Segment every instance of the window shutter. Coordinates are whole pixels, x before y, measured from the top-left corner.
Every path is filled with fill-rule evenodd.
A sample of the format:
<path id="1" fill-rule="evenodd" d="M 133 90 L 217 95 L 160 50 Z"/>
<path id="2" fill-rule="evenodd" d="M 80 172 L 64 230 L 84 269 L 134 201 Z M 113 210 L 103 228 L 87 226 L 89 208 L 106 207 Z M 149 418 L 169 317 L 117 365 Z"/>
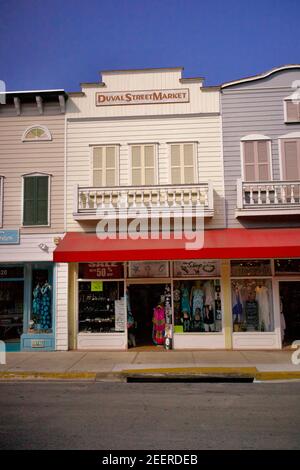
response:
<path id="1" fill-rule="evenodd" d="M 172 184 L 193 184 L 195 181 L 194 146 L 191 142 L 186 144 L 171 144 L 171 180 Z"/>
<path id="2" fill-rule="evenodd" d="M 106 147 L 105 150 L 106 150 L 105 161 L 106 170 L 105 174 L 106 180 L 105 182 L 106 186 L 115 186 L 116 184 L 116 148 L 113 146 L 109 147 Z"/>
<path id="3" fill-rule="evenodd" d="M 24 197 L 23 220 L 23 225 L 34 225 L 36 218 L 36 207 L 35 203 L 36 197 L 36 179 L 33 177 L 24 177 Z"/>
<path id="4" fill-rule="evenodd" d="M 48 225 L 48 176 L 43 176 L 41 177 L 36 177 L 36 225 Z"/>
<path id="5" fill-rule="evenodd" d="M 145 177 L 145 185 L 154 185 L 155 183 L 155 163 L 154 146 L 152 145 L 146 145 L 144 148 L 144 157 Z"/>
<path id="6" fill-rule="evenodd" d="M 141 150 L 141 146 L 132 146 L 132 185 L 137 186 L 142 185 L 142 163 Z"/>
<path id="7" fill-rule="evenodd" d="M 257 171 L 258 181 L 266 181 L 270 179 L 270 175 L 269 160 L 268 150 L 269 142 L 267 141 L 257 141 Z"/>
<path id="8" fill-rule="evenodd" d="M 171 180 L 172 184 L 181 184 L 181 166 L 180 149 L 180 145 L 178 144 L 174 144 L 176 145 L 171 145 Z"/>
<path id="9" fill-rule="evenodd" d="M 296 180 L 300 179 L 300 157 L 299 153 L 300 141 L 294 140 L 287 140 L 283 142 L 284 152 L 283 168 L 284 170 L 284 178 L 288 180 Z"/>
<path id="10" fill-rule="evenodd" d="M 195 170 L 194 169 L 194 145 L 192 144 L 184 144 L 183 147 L 183 164 L 184 168 L 183 183 L 186 184 L 193 184 L 195 180 L 194 179 Z"/>
<path id="11" fill-rule="evenodd" d="M 102 183 L 103 175 L 103 148 L 101 147 L 95 147 L 93 150 L 93 186 L 96 187 L 103 186 L 103 181 Z"/>
<path id="12" fill-rule="evenodd" d="M 291 101 L 286 101 L 286 111 L 287 121 L 290 122 L 295 122 L 299 121 L 300 117 L 299 114 L 300 108 L 299 103 L 294 103 Z"/>
<path id="13" fill-rule="evenodd" d="M 23 221 L 23 225 L 27 226 L 34 225 L 48 225 L 48 186 L 49 176 L 34 176 L 32 177 L 24 177 L 24 198 Z"/>
<path id="14" fill-rule="evenodd" d="M 245 142 L 243 143 L 244 147 L 244 165 L 245 181 L 255 181 L 256 177 L 255 172 L 255 167 L 254 146 L 254 141 L 248 141 L 250 142 Z"/>

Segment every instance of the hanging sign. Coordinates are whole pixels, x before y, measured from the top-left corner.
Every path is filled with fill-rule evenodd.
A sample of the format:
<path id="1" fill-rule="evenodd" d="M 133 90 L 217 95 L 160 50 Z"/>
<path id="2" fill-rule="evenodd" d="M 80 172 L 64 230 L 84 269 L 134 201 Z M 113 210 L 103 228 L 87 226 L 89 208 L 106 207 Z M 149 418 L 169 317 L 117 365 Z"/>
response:
<path id="1" fill-rule="evenodd" d="M 153 278 L 168 277 L 169 275 L 169 265 L 167 261 L 136 262 L 129 262 L 129 272 L 128 274 L 130 278 L 148 278 L 155 277 Z"/>
<path id="2" fill-rule="evenodd" d="M 19 230 L 0 230 L 0 245 L 17 244 L 19 244 Z"/>
<path id="3" fill-rule="evenodd" d="M 92 281 L 91 284 L 91 292 L 102 292 L 103 290 L 103 282 L 101 281 Z"/>
<path id="4" fill-rule="evenodd" d="M 195 276 L 199 277 L 214 277 L 220 275 L 220 264 L 218 260 L 186 260 L 182 261 L 174 261 L 173 266 L 174 273 L 174 277 L 191 277 Z"/>
<path id="5" fill-rule="evenodd" d="M 159 89 L 155 90 L 124 91 L 116 92 L 100 92 L 96 93 L 96 106 L 130 105 L 149 104 L 176 103 L 184 103 L 189 102 L 189 89 Z"/>

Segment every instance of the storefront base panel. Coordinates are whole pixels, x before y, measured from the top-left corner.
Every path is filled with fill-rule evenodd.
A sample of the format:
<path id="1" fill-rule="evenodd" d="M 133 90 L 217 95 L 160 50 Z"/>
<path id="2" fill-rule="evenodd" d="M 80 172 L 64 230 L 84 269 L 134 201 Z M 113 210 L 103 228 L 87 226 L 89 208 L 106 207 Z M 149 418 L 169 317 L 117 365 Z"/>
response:
<path id="1" fill-rule="evenodd" d="M 21 351 L 51 351 L 55 350 L 55 340 L 54 335 L 44 334 L 23 334 L 21 337 Z"/>
<path id="2" fill-rule="evenodd" d="M 91 334 L 87 333 L 80 333 L 77 337 L 77 349 L 98 350 L 127 350 L 127 335 L 124 333 L 105 333 L 101 334 L 93 333 Z"/>
<path id="3" fill-rule="evenodd" d="M 174 333 L 174 349 L 225 349 L 225 339 L 223 333 L 205 333 L 201 334 L 197 333 L 196 334 L 190 333 L 185 334 L 183 333 L 178 334 Z"/>
<path id="4" fill-rule="evenodd" d="M 257 333 L 233 333 L 233 349 L 253 350 L 268 349 L 281 349 L 281 344 L 280 340 L 275 332 L 273 333 L 263 333 L 261 332 Z"/>

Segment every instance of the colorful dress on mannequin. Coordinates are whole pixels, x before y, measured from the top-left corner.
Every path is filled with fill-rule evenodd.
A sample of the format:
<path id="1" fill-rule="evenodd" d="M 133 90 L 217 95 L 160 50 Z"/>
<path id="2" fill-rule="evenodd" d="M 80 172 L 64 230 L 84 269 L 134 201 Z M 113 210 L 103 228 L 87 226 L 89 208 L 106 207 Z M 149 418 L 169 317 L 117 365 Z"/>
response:
<path id="1" fill-rule="evenodd" d="M 181 291 L 181 310 L 182 312 L 185 311 L 189 314 L 190 314 L 190 302 L 189 291 L 187 287 L 183 287 Z"/>
<path id="2" fill-rule="evenodd" d="M 158 305 L 158 306 L 154 308 L 153 315 L 153 332 L 152 337 L 154 344 L 158 345 L 162 345 L 164 344 L 165 322 L 165 311 L 162 305 Z"/>
<path id="3" fill-rule="evenodd" d="M 204 293 L 202 289 L 200 288 L 195 287 L 193 290 L 192 295 L 192 303 L 193 311 L 192 309 L 193 315 L 193 319 L 195 316 L 195 312 L 197 308 L 201 310 L 199 311 L 202 312 L 203 310 L 204 297 Z"/>
<path id="4" fill-rule="evenodd" d="M 256 287 L 256 299 L 258 303 L 259 307 L 259 313 L 261 325 L 263 326 L 265 332 L 266 331 L 270 331 L 271 329 L 271 320 L 269 304 L 268 292 L 268 288 L 266 286 L 262 285 L 261 287 L 259 286 Z"/>

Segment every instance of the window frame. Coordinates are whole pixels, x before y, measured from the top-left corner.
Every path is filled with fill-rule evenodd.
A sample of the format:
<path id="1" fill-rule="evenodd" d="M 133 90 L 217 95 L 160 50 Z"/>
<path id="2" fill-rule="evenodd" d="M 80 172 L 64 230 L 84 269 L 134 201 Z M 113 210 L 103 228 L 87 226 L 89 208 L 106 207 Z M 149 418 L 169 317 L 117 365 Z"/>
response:
<path id="1" fill-rule="evenodd" d="M 154 142 L 140 142 L 142 143 L 136 142 L 138 143 L 130 143 L 129 146 L 129 173 L 128 177 L 129 185 L 132 186 L 143 187 L 154 186 L 159 185 L 159 179 L 158 158 L 158 144 Z M 145 147 L 148 146 L 153 146 L 154 150 L 154 181 L 153 185 L 144 184 L 138 185 L 134 185 L 132 181 L 133 180 L 132 175 L 132 171 L 133 167 L 132 162 L 132 147 L 134 147 L 135 146 Z M 141 165 L 141 170 L 145 170 L 145 166 Z M 146 173 L 142 174 L 143 179 L 145 180 L 145 174 Z M 144 155 L 144 150 L 143 153 Z"/>
<path id="2" fill-rule="evenodd" d="M 254 181 L 248 181 L 251 182 L 260 183 L 264 183 L 264 181 L 273 181 L 273 177 L 272 152 L 272 139 L 268 136 L 261 134 L 253 134 L 242 137 L 240 140 L 240 144 L 241 172 L 242 181 L 248 183 L 245 178 L 245 146 L 244 144 L 248 142 L 259 142 L 263 141 L 267 142 L 268 153 L 269 163 L 269 171 L 270 179 L 266 180 L 258 181 L 260 180 Z"/>
<path id="3" fill-rule="evenodd" d="M 39 142 L 52 141 L 52 136 L 48 128 L 45 126 L 37 124 L 27 127 L 23 133 L 22 138 L 22 142 L 26 143 L 27 142 Z M 32 139 L 34 138 L 26 138 L 26 136 L 28 133 L 37 128 L 41 129 L 45 132 L 46 136 Z"/>
<path id="4" fill-rule="evenodd" d="M 30 173 L 22 175 L 22 185 L 21 206 L 22 207 L 21 214 L 21 227 L 23 228 L 38 227 L 51 227 L 51 183 L 52 175 L 47 173 L 40 173 L 35 172 L 37 173 Z M 24 224 L 24 211 L 25 193 L 24 195 L 25 187 L 25 178 L 28 177 L 48 177 L 48 201 L 47 220 L 47 224 Z"/>
<path id="5" fill-rule="evenodd" d="M 0 228 L 4 227 L 3 226 L 3 222 L 4 202 L 4 183 L 5 177 L 1 175 L 0 176 Z"/>
<path id="6" fill-rule="evenodd" d="M 286 98 L 285 98 L 283 102 L 284 106 L 284 122 L 288 124 L 296 123 L 300 123 L 300 101 L 299 99 L 297 103 L 293 103 L 296 104 L 298 113 L 298 120 L 288 120 L 287 109 L 287 102 L 293 102 L 294 98 L 295 97 L 291 96 Z"/>
<path id="7" fill-rule="evenodd" d="M 194 184 L 199 184 L 198 161 L 198 142 L 192 141 L 175 141 L 173 142 L 167 142 L 168 146 L 168 159 L 169 163 L 168 168 L 168 176 L 169 184 L 174 185 L 174 186 L 181 185 L 186 186 Z M 182 146 L 185 144 L 191 144 L 193 147 L 193 158 L 194 178 L 194 182 L 192 183 L 173 183 L 172 180 L 172 170 L 171 153 L 171 149 L 172 145 L 178 145 Z M 184 164 L 182 167 L 182 153 L 180 150 L 181 167 L 180 165 L 181 173 L 181 178 L 183 173 L 184 176 Z"/>
<path id="8" fill-rule="evenodd" d="M 94 185 L 94 163 L 93 159 L 94 155 L 94 149 L 97 148 L 101 148 L 114 147 L 115 149 L 116 164 L 115 173 L 115 184 L 113 187 L 116 187 L 120 185 L 120 172 L 119 168 L 120 168 L 119 162 L 120 158 L 120 144 L 116 144 L 115 143 L 111 144 L 95 144 L 90 146 L 90 179 L 89 177 L 91 187 L 97 187 L 95 186 Z M 105 185 L 101 186 L 101 188 L 105 189 L 106 187 L 112 187 Z"/>

